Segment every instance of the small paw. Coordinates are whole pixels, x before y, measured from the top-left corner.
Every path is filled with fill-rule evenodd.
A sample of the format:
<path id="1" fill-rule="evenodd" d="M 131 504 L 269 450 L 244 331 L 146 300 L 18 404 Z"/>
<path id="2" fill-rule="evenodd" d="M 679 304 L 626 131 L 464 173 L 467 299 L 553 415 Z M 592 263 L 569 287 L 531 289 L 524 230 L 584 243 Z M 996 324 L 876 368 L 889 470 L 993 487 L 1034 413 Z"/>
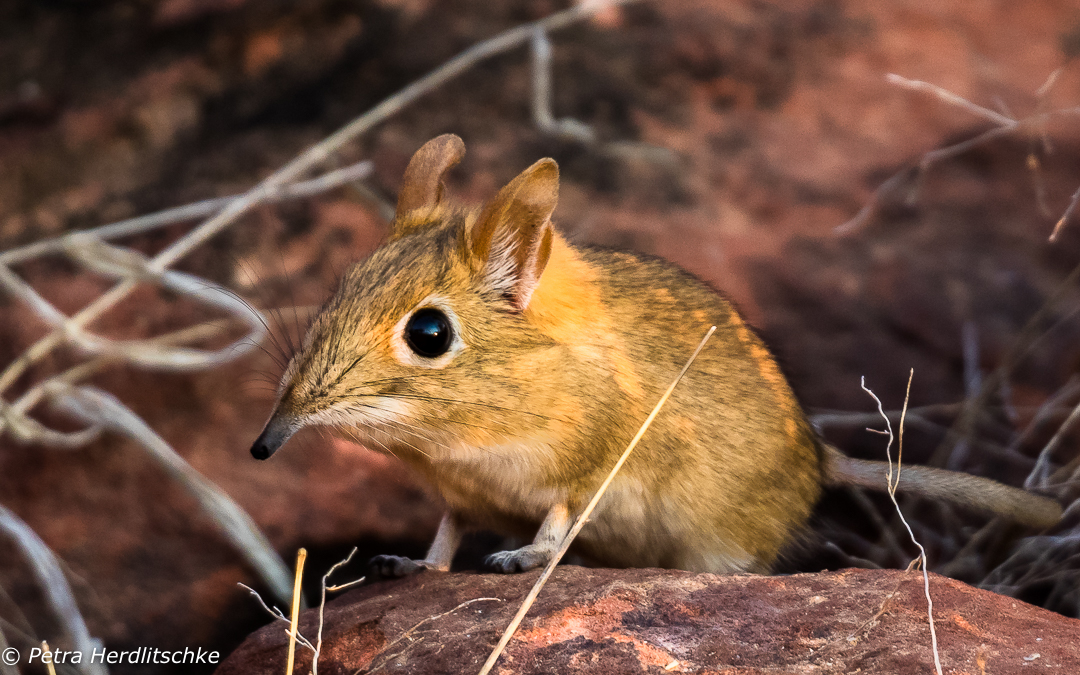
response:
<path id="1" fill-rule="evenodd" d="M 524 572 L 545 565 L 550 559 L 553 552 L 545 548 L 541 548 L 531 545 L 510 551 L 504 551 L 492 554 L 485 558 L 485 565 L 494 571 L 505 573 L 511 573 Z"/>
<path id="2" fill-rule="evenodd" d="M 369 566 L 374 576 L 385 579 L 406 577 L 432 568 L 426 561 L 391 555 L 380 555 L 372 558 L 369 562 Z"/>

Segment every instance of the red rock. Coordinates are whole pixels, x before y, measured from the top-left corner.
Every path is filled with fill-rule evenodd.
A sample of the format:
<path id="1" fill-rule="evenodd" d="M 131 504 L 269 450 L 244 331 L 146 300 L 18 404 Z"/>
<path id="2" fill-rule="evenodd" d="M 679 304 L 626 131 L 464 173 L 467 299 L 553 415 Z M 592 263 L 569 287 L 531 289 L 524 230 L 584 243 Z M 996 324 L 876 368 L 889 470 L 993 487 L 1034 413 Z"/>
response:
<path id="1" fill-rule="evenodd" d="M 493 671 L 501 674 L 564 673 L 833 673 L 923 674 L 934 670 L 922 574 L 889 570 L 856 570 L 787 576 L 715 575 L 651 569 L 613 570 L 565 566 L 555 572 Z M 327 605 L 319 672 L 329 675 L 371 671 L 462 674 L 477 673 L 539 573 L 508 576 L 428 573 L 357 590 Z M 1080 621 L 933 574 L 930 582 L 942 672 L 1004 675 L 1045 670 L 1058 673 L 1080 673 Z M 216 675 L 280 674 L 285 662 L 287 639 L 283 623 L 275 623 L 255 633 L 220 665 Z M 314 608 L 301 615 L 301 633 L 313 640 L 319 616 Z M 296 672 L 310 672 L 310 651 L 300 651 Z"/>

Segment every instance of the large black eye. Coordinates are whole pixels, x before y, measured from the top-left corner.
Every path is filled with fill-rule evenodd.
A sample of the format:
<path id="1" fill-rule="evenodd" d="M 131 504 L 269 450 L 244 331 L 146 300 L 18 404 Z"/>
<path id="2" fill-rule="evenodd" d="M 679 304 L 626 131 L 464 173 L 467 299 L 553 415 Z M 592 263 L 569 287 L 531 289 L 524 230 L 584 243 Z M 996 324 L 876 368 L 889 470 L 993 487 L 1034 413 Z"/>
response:
<path id="1" fill-rule="evenodd" d="M 420 356 L 431 358 L 439 356 L 447 352 L 452 342 L 452 330 L 450 322 L 444 313 L 437 309 L 431 308 L 424 308 L 416 312 L 410 319 L 405 328 L 405 339 L 412 350 Z"/>

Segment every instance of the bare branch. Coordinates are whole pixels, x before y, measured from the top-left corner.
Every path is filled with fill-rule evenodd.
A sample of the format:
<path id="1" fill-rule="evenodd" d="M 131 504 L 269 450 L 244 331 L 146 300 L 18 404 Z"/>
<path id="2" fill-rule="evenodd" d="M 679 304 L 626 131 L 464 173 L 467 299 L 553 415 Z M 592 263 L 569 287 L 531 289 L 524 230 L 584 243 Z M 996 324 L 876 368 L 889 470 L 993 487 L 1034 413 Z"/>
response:
<path id="1" fill-rule="evenodd" d="M 290 634 L 292 622 L 288 619 L 281 610 L 275 606 L 272 609 L 255 590 L 245 584 L 237 582 L 237 585 L 245 589 L 256 599 L 263 609 L 275 619 L 286 623 L 286 633 Z M 295 636 L 297 643 L 309 649 L 314 653 L 318 650 L 303 636 L 298 631 Z"/>
<path id="2" fill-rule="evenodd" d="M 209 216 L 219 212 L 244 195 L 234 195 L 206 200 L 96 227 L 86 231 L 103 240 L 127 237 L 169 225 Z M 373 165 L 368 159 L 309 180 L 288 185 L 275 193 L 269 194 L 263 204 L 271 204 L 316 196 L 346 184 L 364 180 L 373 173 Z M 11 265 L 54 252 L 63 251 L 65 236 L 36 242 L 32 244 L 0 253 L 0 264 Z"/>
<path id="3" fill-rule="evenodd" d="M 57 407 L 77 418 L 113 431 L 141 445 L 158 464 L 175 480 L 184 486 L 198 501 L 201 507 L 210 515 L 226 537 L 248 561 L 278 598 L 287 599 L 291 596 L 292 585 L 288 569 L 249 516 L 229 497 L 187 463 L 137 415 L 109 394 L 92 387 L 74 387 L 57 384 L 48 394 Z"/>
<path id="4" fill-rule="evenodd" d="M 878 408 L 879 413 L 886 423 L 888 438 L 888 443 L 886 447 L 886 454 L 889 466 L 887 479 L 888 485 L 888 493 L 899 517 L 907 530 L 912 541 L 919 549 L 920 553 L 919 560 L 924 580 L 924 591 L 927 602 L 931 642 L 935 666 L 937 675 L 942 675 L 942 668 L 938 649 L 935 622 L 933 615 L 933 604 L 930 592 L 927 561 L 925 551 L 921 543 L 917 540 L 896 499 L 896 492 L 900 479 L 900 462 L 902 455 L 903 424 L 910 394 L 910 389 L 913 372 L 912 368 L 907 387 L 900 427 L 900 441 L 898 447 L 897 471 L 894 479 L 891 449 L 894 438 L 891 421 L 884 411 L 881 401 L 865 384 L 865 378 L 861 379 L 860 387 L 873 398 Z"/>
<path id="5" fill-rule="evenodd" d="M 91 637 L 76 603 L 70 587 L 55 556 L 29 526 L 6 507 L 0 504 L 0 529 L 18 545 L 26 556 L 50 607 L 72 640 L 76 650 L 82 653 L 82 663 L 77 667 L 89 675 L 106 675 L 107 671 L 103 664 L 93 662 L 92 655 L 94 651 L 102 649 L 102 642 Z"/>
<path id="6" fill-rule="evenodd" d="M 1015 124 L 1016 120 L 974 103 L 948 90 L 924 81 L 909 79 L 894 73 L 886 74 L 886 80 L 891 83 L 908 89 L 928 93 L 945 102 L 968 111 L 977 116 L 981 117 L 1001 126 Z"/>
<path id="7" fill-rule="evenodd" d="M 910 206 L 916 203 L 919 197 L 921 183 L 928 169 L 935 164 L 968 151 L 991 140 L 1014 133 L 1022 129 L 1034 128 L 1042 139 L 1045 152 L 1049 152 L 1050 144 L 1046 129 L 1049 121 L 1056 116 L 1080 114 L 1080 107 L 1046 111 L 1043 102 L 1048 91 L 1053 86 L 1061 72 L 1059 67 L 1036 92 L 1040 107 L 1034 115 L 1019 119 L 976 104 L 948 90 L 924 81 L 913 80 L 891 73 L 885 76 L 888 82 L 910 90 L 927 93 L 944 102 L 993 123 L 995 127 L 975 137 L 947 147 L 926 152 L 921 158 L 913 176 L 914 182 L 904 201 Z M 835 234 L 846 235 L 864 227 L 879 210 L 886 195 L 891 194 L 911 178 L 911 169 L 903 169 L 882 183 L 855 217 L 834 228 Z M 1043 201 L 1038 159 L 1032 151 L 1028 158 L 1028 165 L 1036 182 L 1037 201 L 1042 205 Z M 1058 221 L 1050 237 L 1051 242 L 1056 240 L 1063 226 L 1072 214 L 1080 197 L 1079 189 L 1070 206 Z"/>

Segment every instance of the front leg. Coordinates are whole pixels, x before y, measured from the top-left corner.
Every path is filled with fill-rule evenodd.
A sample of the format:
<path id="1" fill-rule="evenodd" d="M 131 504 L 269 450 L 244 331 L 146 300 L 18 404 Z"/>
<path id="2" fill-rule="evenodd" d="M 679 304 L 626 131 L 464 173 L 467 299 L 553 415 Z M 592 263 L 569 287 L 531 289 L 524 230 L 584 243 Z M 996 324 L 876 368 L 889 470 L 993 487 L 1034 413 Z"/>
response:
<path id="1" fill-rule="evenodd" d="M 404 557 L 389 555 L 374 556 L 369 563 L 377 575 L 383 578 L 391 578 L 402 577 L 426 570 L 449 571 L 452 560 L 460 544 L 462 532 L 460 522 L 454 514 L 447 512 L 442 519 L 434 539 L 423 561 Z"/>
<path id="2" fill-rule="evenodd" d="M 557 504 L 549 511 L 539 529 L 533 543 L 512 551 L 504 551 L 490 555 L 485 560 L 486 565 L 496 571 L 505 573 L 522 572 L 547 564 L 557 551 L 572 526 L 572 521 L 566 504 Z"/>

